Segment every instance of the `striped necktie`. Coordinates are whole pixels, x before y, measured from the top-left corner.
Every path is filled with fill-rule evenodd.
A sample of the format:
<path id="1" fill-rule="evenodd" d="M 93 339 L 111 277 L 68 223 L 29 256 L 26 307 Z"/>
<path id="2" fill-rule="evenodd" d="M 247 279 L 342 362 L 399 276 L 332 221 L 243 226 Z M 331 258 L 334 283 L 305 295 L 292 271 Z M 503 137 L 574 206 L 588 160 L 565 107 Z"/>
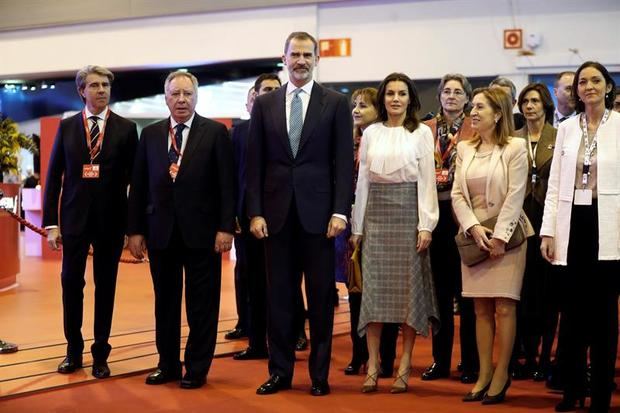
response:
<path id="1" fill-rule="evenodd" d="M 100 147 L 98 144 L 98 140 L 100 136 L 100 131 L 98 123 L 99 117 L 97 116 L 92 116 L 88 118 L 92 123 L 90 131 L 90 156 L 92 160 L 98 155 L 100 151 Z"/>
<path id="2" fill-rule="evenodd" d="M 180 123 L 175 126 L 175 143 L 178 150 L 181 151 L 182 143 L 182 133 L 186 125 Z M 179 154 L 175 150 L 174 146 L 171 143 L 168 155 L 170 163 L 177 163 L 179 158 Z"/>
<path id="3" fill-rule="evenodd" d="M 293 157 L 296 157 L 299 147 L 303 125 L 303 111 L 301 99 L 299 95 L 302 91 L 302 88 L 298 88 L 293 92 L 294 94 L 291 104 L 289 123 L 289 140 Z"/>

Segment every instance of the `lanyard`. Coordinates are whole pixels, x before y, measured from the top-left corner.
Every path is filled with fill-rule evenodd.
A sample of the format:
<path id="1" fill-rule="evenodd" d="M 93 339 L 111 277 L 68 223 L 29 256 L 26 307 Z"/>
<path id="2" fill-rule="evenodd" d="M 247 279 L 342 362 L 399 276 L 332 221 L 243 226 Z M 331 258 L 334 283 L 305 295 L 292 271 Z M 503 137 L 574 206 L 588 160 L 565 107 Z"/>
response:
<path id="1" fill-rule="evenodd" d="M 528 130 L 527 137 L 527 145 L 530 157 L 532 161 L 532 173 L 531 180 L 532 184 L 535 184 L 537 180 L 537 175 L 536 162 L 535 158 L 537 153 L 538 146 L 538 142 L 534 142 L 534 148 L 532 148 L 532 142 L 530 134 Z"/>
<path id="2" fill-rule="evenodd" d="M 597 137 L 598 131 L 601 125 L 606 121 L 609 116 L 610 111 L 606 108 L 604 114 L 600 121 L 592 138 L 592 142 L 590 143 L 588 132 L 588 125 L 585 113 L 582 114 L 580 119 L 582 130 L 582 135 L 584 142 L 584 156 L 582 178 L 582 184 L 584 189 L 588 183 L 590 172 L 590 168 L 592 155 L 596 149 L 597 145 Z"/>
<path id="3" fill-rule="evenodd" d="M 100 128 L 99 136 L 96 143 L 94 147 L 92 145 L 91 138 L 90 129 L 86 115 L 86 111 L 84 109 L 82 112 L 83 123 L 84 125 L 86 137 L 86 141 L 90 156 L 91 160 L 91 164 L 98 155 L 99 155 L 102 144 L 104 138 L 105 130 L 106 125 L 111 112 L 112 111 L 108 109 L 106 116 L 104 120 L 103 128 Z M 98 120 L 95 121 L 98 123 Z"/>
<path id="4" fill-rule="evenodd" d="M 453 136 L 451 139 L 449 137 L 449 144 L 446 149 L 446 150 L 442 152 L 441 149 L 441 145 L 439 137 L 436 141 L 436 152 L 440 155 L 441 159 L 441 167 L 443 167 L 443 165 L 450 154 L 456 140 L 456 137 Z"/>

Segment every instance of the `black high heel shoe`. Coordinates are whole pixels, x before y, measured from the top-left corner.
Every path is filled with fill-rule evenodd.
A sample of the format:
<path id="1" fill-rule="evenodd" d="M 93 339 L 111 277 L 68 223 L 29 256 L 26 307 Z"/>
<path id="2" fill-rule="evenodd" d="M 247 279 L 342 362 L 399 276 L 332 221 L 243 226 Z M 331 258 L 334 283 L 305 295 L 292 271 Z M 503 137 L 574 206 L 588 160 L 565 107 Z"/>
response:
<path id="1" fill-rule="evenodd" d="M 584 408 L 585 404 L 585 396 L 576 397 L 564 395 L 562 401 L 555 405 L 555 412 L 567 412 L 576 411 L 576 405 L 578 404 L 580 408 Z"/>
<path id="2" fill-rule="evenodd" d="M 476 392 L 470 392 L 465 395 L 462 399 L 463 402 L 477 402 L 482 401 L 486 393 L 490 387 L 491 382 L 489 382 L 485 387 L 480 390 Z"/>
<path id="3" fill-rule="evenodd" d="M 501 392 L 495 395 L 489 395 L 488 392 L 484 396 L 482 402 L 483 405 L 490 405 L 502 403 L 505 399 L 505 396 L 507 391 L 511 384 L 511 380 L 509 377 Z"/>
<path id="4" fill-rule="evenodd" d="M 367 361 L 365 361 L 351 360 L 351 361 L 348 366 L 344 369 L 344 374 L 347 375 L 358 375 L 360 371 L 360 368 L 364 373 L 366 371 L 367 363 Z"/>

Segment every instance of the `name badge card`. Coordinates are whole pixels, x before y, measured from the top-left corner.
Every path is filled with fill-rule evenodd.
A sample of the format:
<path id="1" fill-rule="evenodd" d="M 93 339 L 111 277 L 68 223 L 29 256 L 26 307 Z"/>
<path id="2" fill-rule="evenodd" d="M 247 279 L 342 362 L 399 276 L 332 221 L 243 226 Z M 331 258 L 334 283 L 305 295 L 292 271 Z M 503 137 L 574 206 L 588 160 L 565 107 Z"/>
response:
<path id="1" fill-rule="evenodd" d="M 439 183 L 447 183 L 449 178 L 449 170 L 447 169 L 436 169 L 436 182 Z"/>
<path id="2" fill-rule="evenodd" d="M 585 206 L 592 205 L 592 190 L 590 189 L 575 189 L 574 200 L 574 204 L 577 205 L 583 205 Z"/>
<path id="3" fill-rule="evenodd" d="M 84 165 L 83 166 L 83 170 L 82 177 L 85 179 L 98 179 L 100 176 L 100 165 L 96 164 L 86 164 Z"/>
<path id="4" fill-rule="evenodd" d="M 169 168 L 169 174 L 173 181 L 175 180 L 178 174 L 179 169 L 179 165 L 175 163 L 172 163 Z"/>

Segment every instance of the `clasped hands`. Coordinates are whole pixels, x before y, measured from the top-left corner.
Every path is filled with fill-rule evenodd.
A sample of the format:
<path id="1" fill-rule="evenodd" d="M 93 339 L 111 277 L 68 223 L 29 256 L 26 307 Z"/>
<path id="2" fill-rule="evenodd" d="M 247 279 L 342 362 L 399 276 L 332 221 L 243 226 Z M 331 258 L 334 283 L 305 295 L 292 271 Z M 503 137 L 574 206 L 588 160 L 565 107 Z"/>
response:
<path id="1" fill-rule="evenodd" d="M 489 252 L 491 258 L 497 258 L 502 257 L 505 253 L 505 242 L 497 238 L 489 238 L 489 236 L 493 234 L 493 230 L 490 229 L 479 224 L 476 224 L 469 229 L 469 232 L 481 250 Z"/>
<path id="2" fill-rule="evenodd" d="M 268 237 L 268 229 L 266 220 L 261 216 L 256 216 L 251 219 L 250 224 L 250 232 L 258 239 L 262 239 Z M 346 221 L 336 216 L 332 216 L 328 224 L 326 235 L 327 238 L 331 238 L 335 237 L 345 230 L 346 226 Z"/>

